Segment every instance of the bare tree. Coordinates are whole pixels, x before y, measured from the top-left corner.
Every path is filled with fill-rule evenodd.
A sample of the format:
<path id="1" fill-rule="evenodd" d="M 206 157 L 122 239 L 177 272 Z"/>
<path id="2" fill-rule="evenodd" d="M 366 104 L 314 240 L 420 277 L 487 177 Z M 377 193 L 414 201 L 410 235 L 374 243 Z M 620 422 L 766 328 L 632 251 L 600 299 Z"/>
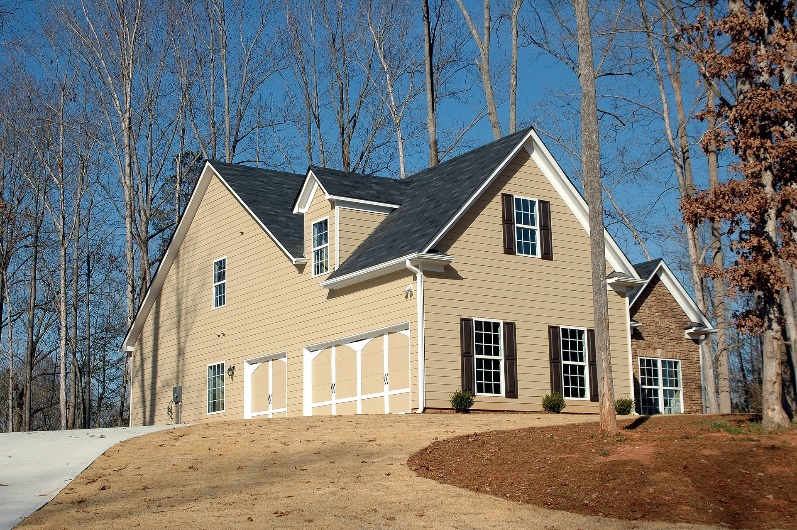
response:
<path id="1" fill-rule="evenodd" d="M 463 1 L 457 1 L 480 55 L 474 59 L 481 76 L 485 100 L 494 138 L 498 139 L 502 136 L 499 118 L 493 90 L 493 82 L 490 70 L 491 35 L 490 0 L 483 0 L 483 32 L 480 34 Z M 512 28 L 516 28 L 516 23 Z"/>
<path id="2" fill-rule="evenodd" d="M 414 83 L 414 79 L 417 68 L 416 60 L 417 54 L 411 44 L 408 5 L 401 0 L 382 2 L 376 14 L 376 22 L 373 15 L 373 2 L 370 3 L 366 14 L 368 26 L 384 77 L 384 83 L 378 83 L 376 76 L 373 81 L 381 90 L 383 103 L 387 108 L 395 128 L 399 163 L 399 174 L 402 179 L 406 176 L 404 137 L 402 126 L 406 112 L 417 93 Z"/>
<path id="3" fill-rule="evenodd" d="M 596 73 L 593 54 L 590 8 L 588 0 L 573 0 L 577 29 L 578 59 L 578 73 L 581 95 L 582 176 L 586 200 L 589 207 L 591 266 L 596 352 L 598 367 L 600 410 L 600 431 L 612 435 L 617 432 L 609 334 L 608 298 L 607 292 L 602 190 L 601 185 L 601 163 L 598 124 Z"/>

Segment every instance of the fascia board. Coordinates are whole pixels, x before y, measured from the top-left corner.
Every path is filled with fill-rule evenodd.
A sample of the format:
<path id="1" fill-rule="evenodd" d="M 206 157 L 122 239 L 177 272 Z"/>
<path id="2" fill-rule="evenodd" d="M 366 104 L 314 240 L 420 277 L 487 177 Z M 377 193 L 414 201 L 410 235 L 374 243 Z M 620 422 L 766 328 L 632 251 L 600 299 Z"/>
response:
<path id="1" fill-rule="evenodd" d="M 356 207 L 368 211 L 373 211 L 376 213 L 389 213 L 401 206 L 390 203 L 384 203 L 380 202 L 341 196 L 328 195 L 327 198 L 338 203 L 339 206 L 352 208 Z"/>
<path id="2" fill-rule="evenodd" d="M 131 351 L 140 334 L 146 319 L 162 287 L 166 277 L 177 255 L 213 176 L 217 174 L 210 164 L 206 162 L 201 175 L 194 189 L 184 212 L 173 235 L 165 253 L 158 266 L 150 284 L 126 335 L 122 345 L 122 351 Z"/>

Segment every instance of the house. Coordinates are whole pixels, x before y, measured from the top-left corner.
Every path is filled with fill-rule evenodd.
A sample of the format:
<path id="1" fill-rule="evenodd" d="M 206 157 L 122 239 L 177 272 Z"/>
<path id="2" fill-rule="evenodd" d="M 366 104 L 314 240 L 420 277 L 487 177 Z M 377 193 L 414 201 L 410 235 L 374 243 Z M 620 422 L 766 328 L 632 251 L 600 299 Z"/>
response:
<path id="1" fill-rule="evenodd" d="M 180 386 L 182 421 L 283 416 L 407 412 L 449 407 L 449 395 L 460 387 L 476 393 L 475 409 L 538 411 L 544 396 L 554 390 L 565 395 L 568 413 L 598 411 L 587 205 L 532 128 L 493 142 L 400 181 L 315 167 L 300 175 L 209 161 L 206 166 L 124 342 L 131 369 L 131 424 L 160 424 L 176 421 L 173 390 Z M 635 389 L 629 293 L 649 284 L 605 232 L 612 364 L 616 397 L 632 396 Z M 693 331 L 699 341 L 711 328 L 704 316 Z"/>

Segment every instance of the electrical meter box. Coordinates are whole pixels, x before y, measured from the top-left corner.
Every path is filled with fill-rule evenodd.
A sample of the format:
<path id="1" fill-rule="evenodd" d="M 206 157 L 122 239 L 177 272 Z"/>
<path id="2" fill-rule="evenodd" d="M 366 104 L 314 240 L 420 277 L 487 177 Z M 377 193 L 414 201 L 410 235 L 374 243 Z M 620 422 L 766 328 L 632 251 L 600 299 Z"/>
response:
<path id="1" fill-rule="evenodd" d="M 172 401 L 176 403 L 180 403 L 182 400 L 182 386 L 177 386 L 173 387 L 173 397 Z"/>

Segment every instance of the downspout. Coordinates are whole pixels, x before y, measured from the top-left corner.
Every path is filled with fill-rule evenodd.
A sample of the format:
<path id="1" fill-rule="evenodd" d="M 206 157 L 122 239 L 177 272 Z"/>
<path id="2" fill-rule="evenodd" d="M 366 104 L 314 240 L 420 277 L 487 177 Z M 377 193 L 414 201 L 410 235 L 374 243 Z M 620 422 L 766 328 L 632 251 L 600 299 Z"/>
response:
<path id="1" fill-rule="evenodd" d="M 417 321 L 418 329 L 417 333 L 418 339 L 418 408 L 417 413 L 423 413 L 425 406 L 425 343 L 424 306 L 424 289 L 423 274 L 420 269 L 413 266 L 410 259 L 406 259 L 405 264 L 408 270 L 415 274 L 416 280 L 416 299 Z"/>

